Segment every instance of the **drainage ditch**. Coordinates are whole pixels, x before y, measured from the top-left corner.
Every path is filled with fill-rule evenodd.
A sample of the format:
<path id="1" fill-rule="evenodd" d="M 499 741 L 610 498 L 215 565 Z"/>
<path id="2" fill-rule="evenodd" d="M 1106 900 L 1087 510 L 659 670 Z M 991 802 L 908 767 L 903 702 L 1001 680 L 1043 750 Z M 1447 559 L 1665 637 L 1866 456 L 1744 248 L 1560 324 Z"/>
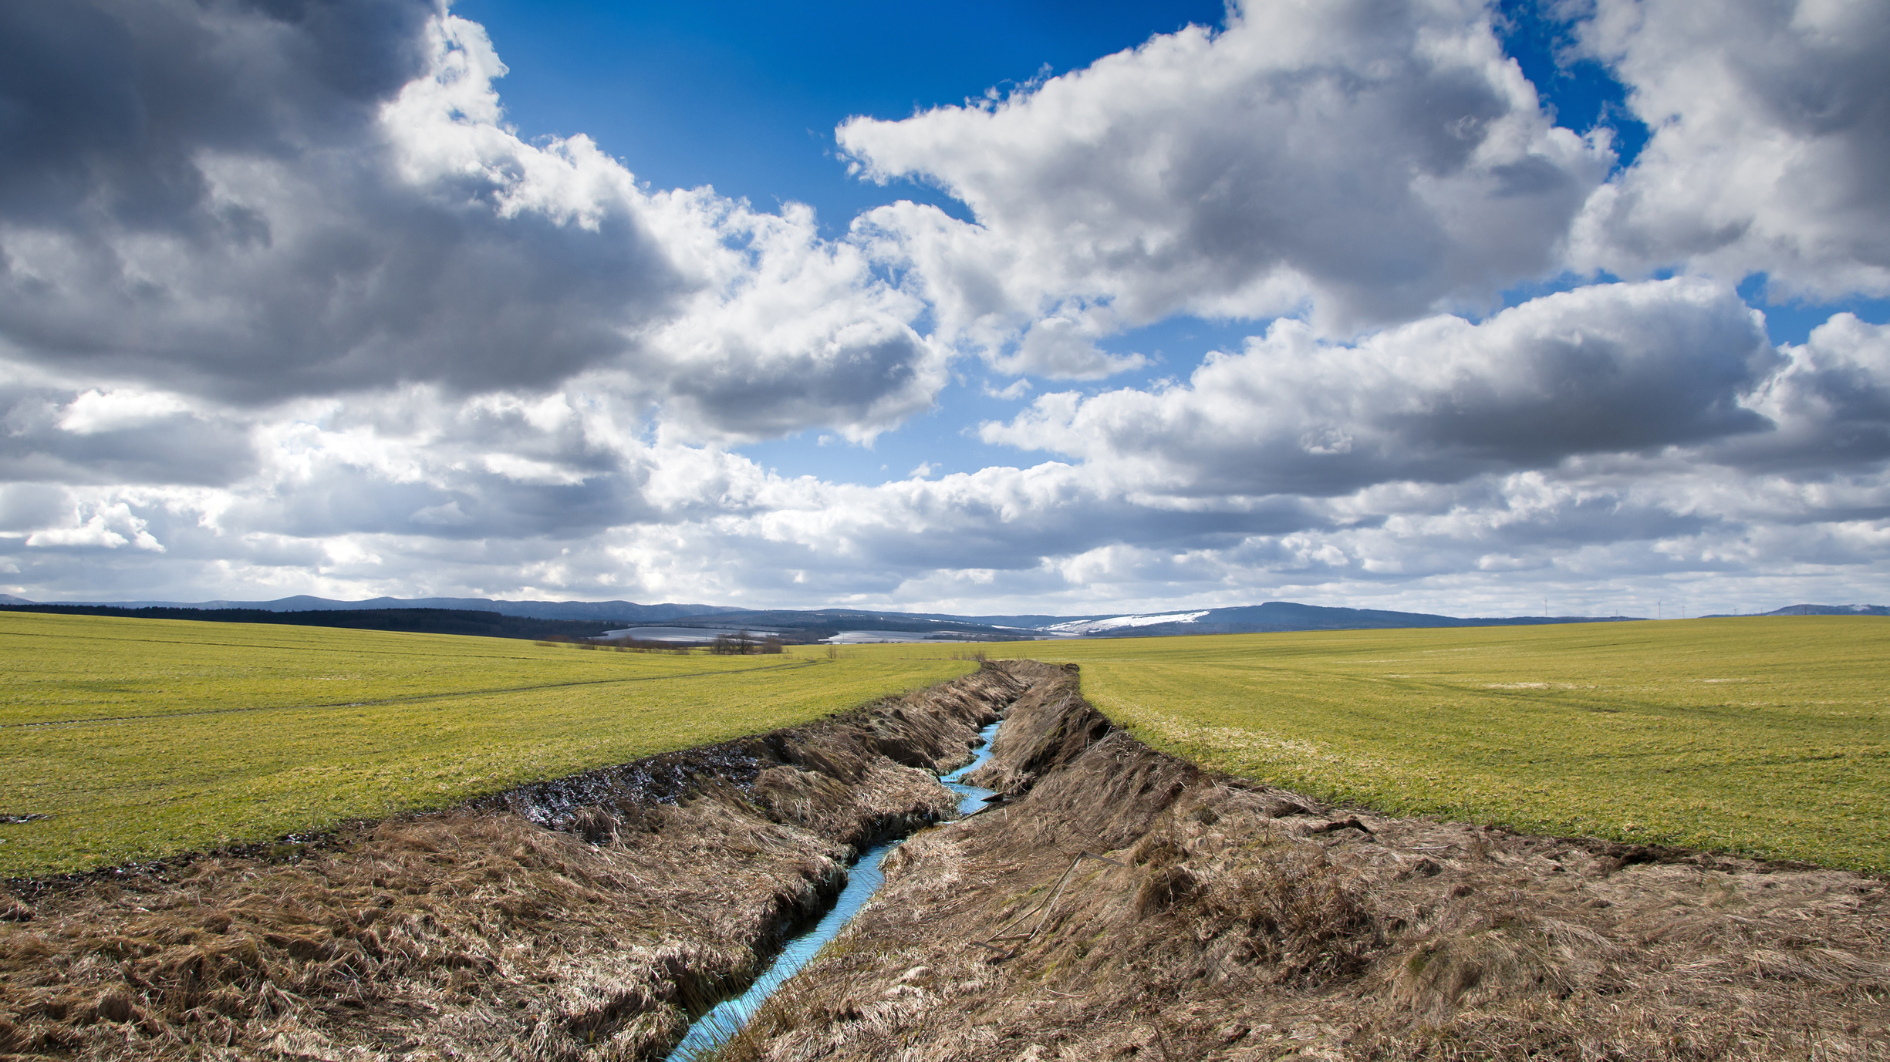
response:
<path id="1" fill-rule="evenodd" d="M 763 1004 L 847 926 L 884 882 L 880 862 L 905 840 L 900 838 L 868 848 L 851 867 L 846 884 L 831 906 L 810 929 L 790 939 L 754 983 L 739 995 L 725 999 L 693 1022 L 686 1037 L 668 1054 L 668 1062 L 693 1062 L 737 1036 Z M 992 745 L 1002 721 L 994 721 L 979 730 L 980 741 L 971 762 L 943 776 L 940 781 L 959 797 L 958 814 L 966 817 L 982 809 L 995 792 L 962 780 L 990 760 Z"/>

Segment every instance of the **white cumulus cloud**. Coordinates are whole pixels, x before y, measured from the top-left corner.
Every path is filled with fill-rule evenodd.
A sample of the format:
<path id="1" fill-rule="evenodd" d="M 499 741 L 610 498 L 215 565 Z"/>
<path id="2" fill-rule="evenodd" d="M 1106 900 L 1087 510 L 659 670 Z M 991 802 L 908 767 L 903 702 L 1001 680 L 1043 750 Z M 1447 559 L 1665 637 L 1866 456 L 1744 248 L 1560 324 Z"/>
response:
<path id="1" fill-rule="evenodd" d="M 1183 386 L 1161 390 L 1121 389 L 1085 398 L 1069 392 L 1044 395 L 1013 421 L 982 426 L 983 440 L 1105 462 L 1147 490 L 1182 495 L 1347 494 L 1369 485 L 1402 479 L 1450 483 L 1490 471 L 1551 465 L 1581 453 L 1652 450 L 1762 430 L 1766 420 L 1740 403 L 1778 364 L 1756 316 L 1730 291 L 1702 281 L 1674 281 L 1588 287 L 1531 301 L 1477 324 L 1452 316 L 1433 317 L 1374 334 L 1353 344 L 1323 342 L 1301 321 L 1279 320 L 1240 353 L 1211 356 Z"/>
<path id="2" fill-rule="evenodd" d="M 869 178 L 915 177 L 936 183 L 971 208 L 973 223 L 913 203 L 881 208 L 860 223 L 883 240 L 882 253 L 911 263 L 947 330 L 984 349 L 1005 370 L 1089 377 L 1116 367 L 1069 341 L 1178 314 L 1255 318 L 1302 311 L 1323 331 L 1346 332 L 1456 306 L 1480 306 L 1520 279 L 1555 273 L 1567 224 L 1605 175 L 1612 156 L 1605 143 L 1553 127 L 1530 83 L 1503 53 L 1483 4 L 1450 0 L 1295 2 L 1232 6 L 1225 31 L 1188 28 L 1005 97 L 932 110 L 898 121 L 856 118 L 839 129 L 839 141 Z"/>
<path id="3" fill-rule="evenodd" d="M 1750 273 L 1765 273 L 1779 298 L 1835 299 L 1851 293 L 1890 294 L 1890 113 L 1890 4 L 1880 0 L 1728 0 L 1707 4 L 1675 0 L 1596 0 L 1591 17 L 1579 24 L 1586 52 L 1605 60 L 1629 88 L 1628 105 L 1653 133 L 1634 165 L 1593 197 L 1574 232 L 1572 262 L 1633 276 L 1668 266 L 1736 282 Z"/>

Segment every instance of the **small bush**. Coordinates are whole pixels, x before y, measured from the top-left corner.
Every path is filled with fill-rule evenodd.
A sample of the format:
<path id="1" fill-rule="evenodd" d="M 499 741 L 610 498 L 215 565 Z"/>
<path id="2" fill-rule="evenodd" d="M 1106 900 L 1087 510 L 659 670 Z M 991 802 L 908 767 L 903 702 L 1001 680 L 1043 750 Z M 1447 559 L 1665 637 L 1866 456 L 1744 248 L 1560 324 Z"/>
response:
<path id="1" fill-rule="evenodd" d="M 778 636 L 772 635 L 759 639 L 751 632 L 745 630 L 737 632 L 718 634 L 709 647 L 710 653 L 718 655 L 780 654 L 783 650 L 783 642 Z"/>

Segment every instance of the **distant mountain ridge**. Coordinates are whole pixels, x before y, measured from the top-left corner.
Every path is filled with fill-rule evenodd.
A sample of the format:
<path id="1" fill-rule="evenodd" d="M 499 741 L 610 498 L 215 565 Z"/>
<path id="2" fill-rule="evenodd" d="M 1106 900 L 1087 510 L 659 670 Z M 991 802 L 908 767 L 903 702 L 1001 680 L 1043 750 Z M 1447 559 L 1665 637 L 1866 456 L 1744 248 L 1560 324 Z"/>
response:
<path id="1" fill-rule="evenodd" d="M 670 625 L 731 630 L 745 628 L 778 632 L 793 632 L 815 640 L 851 631 L 874 631 L 924 635 L 927 639 L 999 641 L 1026 639 L 1037 636 L 1035 628 L 985 623 L 978 618 L 961 616 L 843 609 L 787 610 L 722 611 L 703 615 L 678 617 Z"/>
<path id="2" fill-rule="evenodd" d="M 68 604 L 96 605 L 128 609 L 149 608 L 177 608 L 211 610 L 237 609 L 276 612 L 346 611 L 373 611 L 395 609 L 426 609 L 495 612 L 502 615 L 540 619 L 645 622 L 738 611 L 733 608 L 700 604 L 666 603 L 647 605 L 624 601 L 510 601 L 481 598 L 438 597 L 414 599 L 383 597 L 358 601 L 341 601 L 305 595 L 299 595 L 267 601 L 242 601 L 220 600 L 190 603 L 166 601 L 62 602 Z M 10 598 L 0 604 L 27 604 L 32 602 Z"/>
<path id="3" fill-rule="evenodd" d="M 763 610 L 681 603 L 506 601 L 482 598 L 375 599 L 342 601 L 303 595 L 261 602 L 215 601 L 188 603 L 146 601 L 43 604 L 0 593 L 0 609 L 65 610 L 164 618 L 283 623 L 531 637 L 597 637 L 607 628 L 655 624 L 721 630 L 752 629 L 778 633 L 795 641 L 820 641 L 850 632 L 904 633 L 928 640 L 995 641 L 1076 638 L 1128 637 L 1362 629 L 1449 628 L 1627 621 L 1646 617 L 1612 616 L 1455 617 L 1437 614 L 1322 606 L 1276 601 L 1256 605 L 1073 617 L 1037 614 L 967 616 L 849 609 Z M 1888 606 L 1797 604 L 1763 614 L 1771 616 L 1820 615 L 1890 616 Z"/>
<path id="4" fill-rule="evenodd" d="M 1056 623 L 1040 629 L 1057 635 L 1083 637 L 1282 632 L 1320 630 L 1472 627 L 1619 621 L 1640 618 L 1620 616 L 1596 617 L 1584 616 L 1454 617 L 1432 614 L 1308 605 L 1290 602 L 1269 602 L 1255 606 L 1240 606 L 1083 619 Z"/>
<path id="5" fill-rule="evenodd" d="M 1768 616 L 1843 615 L 1890 616 L 1890 607 L 1875 605 L 1832 605 L 1796 604 L 1761 614 Z"/>
<path id="6" fill-rule="evenodd" d="M 408 608 L 355 610 L 325 609 L 294 611 L 244 609 L 147 606 L 135 608 L 107 605 L 14 603 L 0 603 L 0 611 L 223 623 L 280 625 L 509 638 L 573 640 L 595 638 L 608 623 L 592 620 L 564 620 L 502 615 L 497 612 L 459 609 Z"/>
<path id="7" fill-rule="evenodd" d="M 1621 621 L 1640 617 L 1535 616 L 1462 618 L 1431 614 L 1316 606 L 1287 602 L 1269 602 L 1255 606 L 1240 606 L 1152 613 L 1074 617 L 1040 616 L 964 616 L 847 610 L 785 610 L 721 613 L 675 619 L 673 625 L 730 628 L 745 625 L 776 630 L 873 630 L 923 633 L 933 637 L 976 635 L 998 639 L 1107 637 L 1276 632 L 1318 630 L 1464 627 Z"/>

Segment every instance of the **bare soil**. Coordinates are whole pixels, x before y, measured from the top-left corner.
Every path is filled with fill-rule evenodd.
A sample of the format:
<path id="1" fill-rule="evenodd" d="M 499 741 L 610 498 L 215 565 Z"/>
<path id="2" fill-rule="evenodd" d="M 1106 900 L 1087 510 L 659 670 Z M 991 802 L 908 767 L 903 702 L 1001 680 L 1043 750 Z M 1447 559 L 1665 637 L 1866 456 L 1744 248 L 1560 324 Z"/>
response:
<path id="1" fill-rule="evenodd" d="M 356 825 L 326 836 L 63 879 L 10 882 L 0 893 L 0 1058 L 594 1060 L 659 1058 L 684 1034 L 689 1018 L 750 979 L 790 927 L 817 911 L 843 882 L 846 862 L 861 846 L 955 814 L 956 799 L 934 772 L 966 763 L 980 726 L 995 719 L 1024 685 L 1002 669 L 988 667 L 964 679 L 807 726 L 513 790 L 449 812 Z"/>
<path id="2" fill-rule="evenodd" d="M 724 1055 L 725 1060 L 883 1059 L 904 1062 L 1140 1058 L 1172 1062 L 1203 1059 L 1890 1059 L 1890 894 L 1883 880 L 1836 871 L 1590 841 L 1521 836 L 1458 823 L 1384 817 L 1202 772 L 1140 744 L 1082 702 L 1073 674 L 1022 663 L 1012 668 L 1033 686 L 1013 707 L 977 783 L 1011 795 L 1003 806 L 919 834 L 885 862 L 886 886 L 827 952 L 778 994 Z"/>

